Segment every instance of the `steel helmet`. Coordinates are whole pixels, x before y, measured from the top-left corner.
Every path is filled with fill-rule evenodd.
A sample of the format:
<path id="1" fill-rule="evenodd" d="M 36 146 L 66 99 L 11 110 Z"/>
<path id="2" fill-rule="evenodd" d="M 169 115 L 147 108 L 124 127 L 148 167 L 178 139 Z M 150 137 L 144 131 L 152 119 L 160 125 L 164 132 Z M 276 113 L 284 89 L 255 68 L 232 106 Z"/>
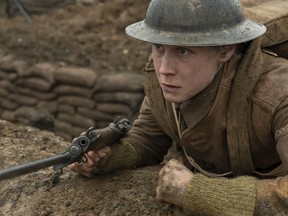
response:
<path id="1" fill-rule="evenodd" d="M 245 42 L 256 38 L 264 34 L 266 30 L 265 26 L 245 18 L 239 0 L 151 0 L 144 20 L 130 25 L 126 29 L 126 33 L 130 36 L 137 39 L 151 43 L 171 45 L 190 46 L 212 46 L 234 44 Z"/>

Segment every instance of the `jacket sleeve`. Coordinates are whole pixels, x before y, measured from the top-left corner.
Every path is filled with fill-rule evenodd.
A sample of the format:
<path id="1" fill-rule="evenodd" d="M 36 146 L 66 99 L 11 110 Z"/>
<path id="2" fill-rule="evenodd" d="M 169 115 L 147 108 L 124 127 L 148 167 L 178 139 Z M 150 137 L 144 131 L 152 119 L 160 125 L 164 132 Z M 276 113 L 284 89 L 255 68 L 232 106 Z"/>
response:
<path id="1" fill-rule="evenodd" d="M 255 215 L 288 215 L 288 175 L 283 177 L 279 177 L 274 179 L 260 180 L 257 181 L 257 198 L 255 211 Z M 277 151 L 281 159 L 284 169 L 288 171 L 288 98 L 284 99 L 275 112 L 272 126 L 272 130 L 275 138 Z"/>
<path id="2" fill-rule="evenodd" d="M 168 150 L 171 145 L 172 141 L 160 128 L 156 122 L 150 110 L 149 105 L 147 98 L 144 98 L 140 111 L 138 118 L 133 124 L 133 126 L 127 135 L 118 142 L 111 146 L 112 150 L 112 154 L 109 158 L 107 166 L 104 168 L 103 172 L 112 172 L 116 170 L 130 168 L 134 167 L 154 164 L 158 164 L 163 161 L 164 156 Z"/>
<path id="3" fill-rule="evenodd" d="M 234 178 L 221 177 L 213 178 L 202 175 L 204 174 L 196 173 L 186 190 L 185 195 L 183 199 L 183 209 L 187 215 L 211 216 L 215 216 L 219 215 L 224 216 L 252 216 L 255 208 L 256 192 L 256 178 L 247 176 L 243 176 Z"/>
<path id="4" fill-rule="evenodd" d="M 260 216 L 283 215 L 288 215 L 288 175 L 275 178 L 265 179 L 258 179 L 254 177 L 244 176 L 233 178 L 210 178 L 200 174 L 196 174 L 192 180 L 186 191 L 183 203 L 184 211 L 193 215 L 249 215 Z M 274 113 L 271 130 L 274 135 L 276 144 L 276 148 L 282 162 L 284 169 L 288 171 L 288 98 L 284 99 Z"/>
<path id="5" fill-rule="evenodd" d="M 228 179 L 230 178 L 213 178 L 207 177 L 201 174 L 196 174 L 190 183 L 186 191 L 183 201 L 183 208 L 188 215 L 202 215 L 211 216 L 215 215 L 236 216 L 236 215 L 255 216 L 288 215 L 288 177 L 279 177 L 275 179 L 260 180 L 253 177 L 244 176 Z"/>
<path id="6" fill-rule="evenodd" d="M 128 135 L 125 139 L 134 146 L 139 156 L 139 165 L 144 165 L 157 164 L 163 161 L 163 157 L 167 152 L 172 143 L 171 138 L 166 134 L 164 132 L 159 126 L 156 121 L 151 111 L 150 107 L 149 100 L 145 97 L 142 104 L 138 118 L 134 121 L 132 129 L 129 131 Z"/>

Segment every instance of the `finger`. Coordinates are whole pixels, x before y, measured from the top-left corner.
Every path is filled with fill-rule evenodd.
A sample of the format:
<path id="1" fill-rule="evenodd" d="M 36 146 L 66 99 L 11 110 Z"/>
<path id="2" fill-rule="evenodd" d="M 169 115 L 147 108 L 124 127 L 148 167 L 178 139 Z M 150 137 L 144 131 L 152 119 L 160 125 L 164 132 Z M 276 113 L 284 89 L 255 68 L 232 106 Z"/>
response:
<path id="1" fill-rule="evenodd" d="M 98 151 L 98 152 L 100 159 L 105 158 L 109 155 L 108 154 L 106 151 Z"/>
<path id="2" fill-rule="evenodd" d="M 165 192 L 162 186 L 160 185 L 161 186 L 157 186 L 156 191 L 156 200 L 159 202 L 163 203 L 167 203 L 168 200 L 166 194 L 165 196 Z"/>
<path id="3" fill-rule="evenodd" d="M 68 168 L 72 171 L 88 177 L 91 176 L 90 172 L 85 171 L 85 169 L 83 169 L 83 167 L 82 163 L 81 163 L 75 162 L 77 163 L 74 163 L 68 166 Z"/>
<path id="4" fill-rule="evenodd" d="M 68 165 L 68 168 L 72 171 L 76 172 L 77 168 L 78 170 L 76 163 L 71 163 L 73 164 Z"/>
<path id="5" fill-rule="evenodd" d="M 112 149 L 108 146 L 103 147 L 102 149 L 98 150 L 99 155 L 100 154 L 104 154 L 109 156 L 112 152 Z"/>
<path id="6" fill-rule="evenodd" d="M 97 165 L 88 155 L 84 155 L 86 156 L 86 161 L 85 163 L 81 162 L 81 163 L 76 162 L 68 166 L 68 168 L 72 171 L 82 174 L 85 174 L 83 175 L 88 176 L 91 172 Z"/>
<path id="7" fill-rule="evenodd" d="M 167 171 L 169 171 L 173 169 L 174 170 L 181 170 L 185 167 L 182 162 L 179 161 L 175 159 L 171 159 L 171 160 L 167 162 L 166 166 L 165 166 Z"/>
<path id="8" fill-rule="evenodd" d="M 167 164 L 165 164 L 161 169 L 159 172 L 159 176 L 164 175 L 164 173 L 166 173 L 167 168 Z"/>
<path id="9" fill-rule="evenodd" d="M 90 158 L 96 162 L 98 162 L 100 158 L 101 159 L 103 157 L 105 157 L 110 156 L 110 155 L 112 151 L 110 147 L 107 146 L 99 150 L 95 151 L 89 151 L 87 154 Z"/>
<path id="10" fill-rule="evenodd" d="M 160 191 L 159 185 L 158 187 L 157 185 L 156 192 L 156 199 L 158 202 L 162 202 L 162 198 L 160 194 L 161 194 Z"/>
<path id="11" fill-rule="evenodd" d="M 162 168 L 159 172 L 159 174 L 158 172 L 159 177 L 163 175 L 163 169 L 165 168 Z"/>
<path id="12" fill-rule="evenodd" d="M 86 169 L 83 165 L 83 163 L 80 163 L 78 168 L 76 172 L 81 175 L 88 177 L 92 177 L 92 172 L 89 170 L 84 170 Z"/>
<path id="13" fill-rule="evenodd" d="M 159 172 L 159 176 L 162 176 L 167 174 L 165 173 L 169 173 L 171 168 L 170 169 L 170 165 L 167 164 L 169 163 L 165 164 L 165 165 Z"/>
<path id="14" fill-rule="evenodd" d="M 76 172 L 83 173 L 83 172 L 87 173 L 92 172 L 90 171 L 94 168 L 92 167 L 87 165 L 87 163 L 82 163 L 83 162 L 79 163 L 75 163 L 75 167 L 74 167 L 76 171 Z"/>
<path id="15" fill-rule="evenodd" d="M 177 166 L 178 162 L 177 164 L 177 160 L 173 159 L 172 159 L 168 161 L 167 166 L 168 167 L 173 167 Z"/>
<path id="16" fill-rule="evenodd" d="M 91 161 L 92 160 L 95 164 L 96 162 L 95 166 L 97 164 L 100 159 L 100 156 L 98 151 L 89 151 L 87 154 L 87 155 Z"/>
<path id="17" fill-rule="evenodd" d="M 68 167 L 70 170 L 78 173 L 85 176 L 91 177 L 92 176 L 91 172 L 96 173 L 101 169 L 99 168 L 103 168 L 107 162 L 108 158 L 111 154 L 112 151 L 110 147 L 107 146 L 97 151 L 90 151 L 84 155 L 86 159 L 85 163 L 81 162 L 81 163 L 76 162 L 68 166 Z"/>
<path id="18" fill-rule="evenodd" d="M 84 163 L 81 163 L 83 167 L 91 168 L 96 167 L 98 162 L 97 163 L 97 159 L 96 161 L 97 156 L 95 157 L 93 153 L 90 153 L 90 156 L 87 152 L 87 154 L 85 154 L 85 157 L 86 159 Z M 91 155 L 92 155 L 94 156 L 91 157 Z"/>

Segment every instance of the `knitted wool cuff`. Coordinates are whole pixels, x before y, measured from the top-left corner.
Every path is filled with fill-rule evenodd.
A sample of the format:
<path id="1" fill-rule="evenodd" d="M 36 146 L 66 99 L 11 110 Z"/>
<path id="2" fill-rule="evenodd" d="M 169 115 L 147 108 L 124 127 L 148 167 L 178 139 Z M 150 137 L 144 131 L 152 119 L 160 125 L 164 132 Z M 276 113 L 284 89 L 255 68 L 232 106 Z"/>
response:
<path id="1" fill-rule="evenodd" d="M 228 216 L 252 216 L 254 211 L 256 199 L 256 178 L 244 176 L 231 179 L 225 178 L 210 178 L 205 176 L 201 174 L 195 174 L 190 184 L 187 189 L 183 202 L 183 208 L 185 212 L 198 216 L 203 215 L 207 215 L 211 216 L 215 215 Z"/>
<path id="2" fill-rule="evenodd" d="M 132 144 L 125 140 L 120 140 L 120 141 L 116 143 L 111 146 L 112 150 L 112 152 L 109 158 L 108 162 L 105 167 L 101 172 L 102 173 L 106 173 L 115 171 L 119 169 L 124 169 L 131 168 L 137 165 L 138 159 L 138 155 L 136 150 Z"/>

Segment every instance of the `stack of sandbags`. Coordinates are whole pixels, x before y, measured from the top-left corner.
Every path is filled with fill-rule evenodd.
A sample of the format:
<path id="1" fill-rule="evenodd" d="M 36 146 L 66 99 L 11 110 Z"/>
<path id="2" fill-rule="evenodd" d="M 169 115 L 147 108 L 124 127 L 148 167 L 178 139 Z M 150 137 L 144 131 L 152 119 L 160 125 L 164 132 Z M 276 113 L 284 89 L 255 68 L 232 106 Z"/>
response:
<path id="1" fill-rule="evenodd" d="M 57 105 L 55 99 L 57 98 L 57 94 L 53 92 L 53 88 L 55 84 L 54 75 L 55 71 L 57 67 L 55 65 L 48 63 L 38 63 L 32 67 L 21 70 L 18 71 L 18 78 L 15 83 L 17 87 L 17 91 L 9 97 L 14 101 L 17 101 L 20 106 L 22 106 L 15 111 L 15 115 L 18 119 L 22 119 L 29 122 L 22 122 L 24 123 L 28 123 L 32 124 L 36 123 L 35 114 L 39 112 L 40 109 L 42 112 L 52 116 L 55 114 Z M 39 117 L 38 121 L 43 121 L 43 124 L 46 124 L 44 119 L 40 115 L 36 115 Z M 34 118 L 30 121 L 31 114 Z"/>
<path id="2" fill-rule="evenodd" d="M 14 83 L 18 78 L 18 72 L 20 72 L 26 69 L 27 67 L 26 63 L 20 60 L 16 60 L 14 56 L 12 55 L 6 55 L 2 53 L 1 55 L 0 53 L 1 58 L 0 59 L 0 87 L 1 85 L 0 92 L 0 102 L 1 118 L 11 121 L 16 121 L 15 112 L 20 105 L 19 103 L 24 100 L 25 100 L 25 98 L 21 99 L 17 98 L 17 89 Z M 30 102 L 29 98 L 28 101 Z"/>
<path id="3" fill-rule="evenodd" d="M 132 121 L 138 116 L 138 112 L 142 101 L 144 97 L 144 78 L 143 74 L 138 74 L 124 73 L 104 75 L 98 78 L 96 72 L 87 68 L 81 68 L 48 63 L 39 63 L 29 67 L 26 62 L 21 60 L 17 60 L 13 55 L 8 55 L 0 51 L 0 118 L 14 122 L 19 122 L 43 129 L 52 130 L 58 135 L 69 141 L 78 136 L 90 127 L 102 128 L 106 127 L 118 117 L 127 118 Z"/>
<path id="4" fill-rule="evenodd" d="M 119 73 L 120 74 L 108 75 L 104 75 L 98 79 L 95 89 L 94 98 L 96 102 L 97 116 L 96 126 L 99 128 L 105 127 L 113 120 L 118 117 L 124 117 L 130 119 L 132 122 L 138 115 L 138 111 L 135 116 L 135 110 L 139 110 L 142 101 L 144 97 L 143 84 L 144 86 L 144 78 L 143 74 Z"/>
<path id="5" fill-rule="evenodd" d="M 97 74 L 93 70 L 85 68 L 69 67 L 62 67 L 58 68 L 55 74 L 55 80 L 57 84 L 54 89 L 58 96 L 57 102 L 58 106 L 56 118 L 55 123 L 55 133 L 69 140 L 70 140 L 74 137 L 79 136 L 81 132 L 92 126 L 95 126 L 95 118 L 82 112 L 84 110 L 91 112 L 95 109 L 95 102 L 92 97 L 93 89 L 95 85 L 97 78 Z"/>

